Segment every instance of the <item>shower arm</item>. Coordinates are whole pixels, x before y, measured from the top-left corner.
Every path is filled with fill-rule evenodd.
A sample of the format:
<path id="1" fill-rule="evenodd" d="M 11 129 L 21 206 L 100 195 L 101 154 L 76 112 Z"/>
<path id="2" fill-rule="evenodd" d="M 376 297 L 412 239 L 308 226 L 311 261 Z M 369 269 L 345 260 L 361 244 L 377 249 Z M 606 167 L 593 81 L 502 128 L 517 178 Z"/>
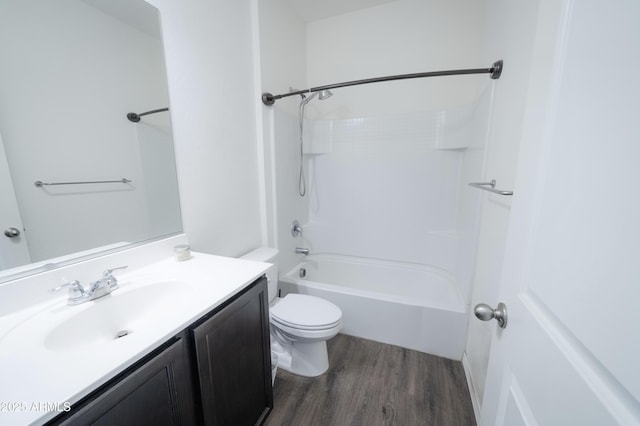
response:
<path id="1" fill-rule="evenodd" d="M 439 71 L 405 74 L 381 77 L 365 79 L 333 84 L 305 89 L 282 94 L 274 95 L 270 93 L 266 92 L 262 94 L 262 101 L 266 106 L 271 106 L 279 99 L 290 96 L 299 95 L 350 86 L 379 82 L 407 79 L 444 76 L 474 74 L 490 74 L 490 79 L 499 79 L 503 68 L 503 61 L 500 60 L 493 63 L 490 68 L 483 68 Z"/>

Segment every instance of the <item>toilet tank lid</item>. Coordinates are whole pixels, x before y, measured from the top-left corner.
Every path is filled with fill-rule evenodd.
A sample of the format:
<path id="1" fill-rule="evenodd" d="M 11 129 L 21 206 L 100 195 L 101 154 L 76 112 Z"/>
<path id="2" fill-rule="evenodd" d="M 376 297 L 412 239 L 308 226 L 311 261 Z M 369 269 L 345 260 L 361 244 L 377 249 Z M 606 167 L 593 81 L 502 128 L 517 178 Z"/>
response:
<path id="1" fill-rule="evenodd" d="M 242 259 L 263 262 L 273 262 L 278 254 L 278 249 L 274 248 L 265 247 L 261 247 L 253 250 L 247 253 L 240 257 Z"/>

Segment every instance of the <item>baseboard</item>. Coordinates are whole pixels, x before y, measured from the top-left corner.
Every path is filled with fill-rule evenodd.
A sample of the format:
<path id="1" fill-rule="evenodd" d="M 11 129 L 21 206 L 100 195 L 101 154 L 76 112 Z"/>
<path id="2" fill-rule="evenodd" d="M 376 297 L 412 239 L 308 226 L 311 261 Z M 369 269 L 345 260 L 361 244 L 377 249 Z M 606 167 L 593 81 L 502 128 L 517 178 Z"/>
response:
<path id="1" fill-rule="evenodd" d="M 476 420 L 476 424 L 479 424 L 480 416 L 480 403 L 479 396 L 472 378 L 470 366 L 466 351 L 463 353 L 462 362 L 464 371 L 472 403 L 474 414 Z"/>

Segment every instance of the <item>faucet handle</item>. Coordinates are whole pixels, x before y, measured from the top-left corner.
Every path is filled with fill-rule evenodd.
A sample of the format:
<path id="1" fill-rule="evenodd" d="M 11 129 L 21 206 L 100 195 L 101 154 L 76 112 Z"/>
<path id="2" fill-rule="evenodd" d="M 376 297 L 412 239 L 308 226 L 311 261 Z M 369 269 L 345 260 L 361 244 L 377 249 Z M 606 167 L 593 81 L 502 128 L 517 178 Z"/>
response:
<path id="1" fill-rule="evenodd" d="M 110 269 L 108 269 L 103 272 L 103 278 L 111 277 L 113 272 L 117 270 L 125 269 L 128 268 L 128 264 L 124 266 L 117 267 Z"/>
<path id="2" fill-rule="evenodd" d="M 109 288 L 109 292 L 115 290 L 119 288 L 118 279 L 112 275 L 113 271 L 129 268 L 126 264 L 125 266 L 116 267 L 111 269 L 108 269 L 103 272 L 103 277 L 95 283 L 93 284 L 97 287 L 106 284 Z"/>
<path id="3" fill-rule="evenodd" d="M 79 292 L 80 294 L 84 294 L 84 289 L 78 280 L 73 280 L 73 281 L 65 283 L 61 285 L 51 289 L 48 291 L 51 293 L 57 292 L 66 287 L 70 287 L 69 291 L 72 292 Z"/>
<path id="4" fill-rule="evenodd" d="M 77 280 L 73 280 L 73 281 L 65 283 L 49 290 L 50 293 L 54 293 L 66 287 L 69 287 L 68 302 L 69 305 L 77 304 L 82 302 L 86 296 L 85 291 L 82 285 Z"/>

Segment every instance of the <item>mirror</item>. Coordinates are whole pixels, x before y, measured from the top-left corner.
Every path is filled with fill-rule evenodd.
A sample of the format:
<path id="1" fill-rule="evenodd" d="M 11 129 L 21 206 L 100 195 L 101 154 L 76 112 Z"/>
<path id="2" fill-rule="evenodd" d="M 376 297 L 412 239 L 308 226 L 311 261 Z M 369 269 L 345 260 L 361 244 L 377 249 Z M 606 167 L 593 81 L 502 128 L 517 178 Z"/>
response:
<path id="1" fill-rule="evenodd" d="M 0 0 L 0 112 L 0 227 L 0 282 L 106 251 L 111 251 L 182 231 L 169 111 L 163 111 L 143 116 L 137 124 L 128 120 L 126 114 L 168 108 L 169 102 L 158 10 L 142 0 Z M 36 181 L 45 182 L 43 186 L 35 186 Z"/>

